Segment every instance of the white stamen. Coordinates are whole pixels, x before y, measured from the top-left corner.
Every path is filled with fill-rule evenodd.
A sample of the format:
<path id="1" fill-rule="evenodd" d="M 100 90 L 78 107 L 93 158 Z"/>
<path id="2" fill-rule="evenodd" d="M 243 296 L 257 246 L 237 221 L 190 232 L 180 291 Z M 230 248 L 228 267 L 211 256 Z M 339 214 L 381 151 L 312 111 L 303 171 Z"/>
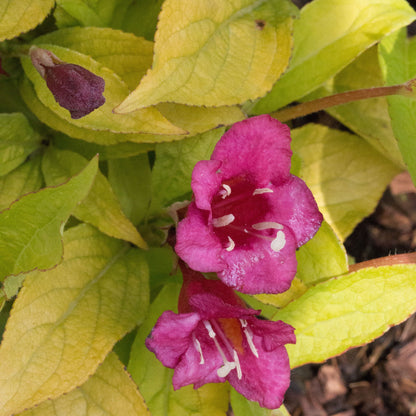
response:
<path id="1" fill-rule="evenodd" d="M 210 337 L 214 339 L 216 336 L 216 334 L 213 329 L 211 325 L 208 320 L 203 320 L 204 325 L 206 328 Z"/>
<path id="2" fill-rule="evenodd" d="M 218 218 L 213 218 L 212 221 L 213 226 L 217 228 L 226 226 L 232 223 L 235 219 L 234 215 L 232 214 L 228 214 Z"/>
<path id="3" fill-rule="evenodd" d="M 257 230 L 274 229 L 281 230 L 285 227 L 283 225 L 276 222 L 260 222 L 262 223 L 257 223 L 252 225 L 252 228 Z"/>
<path id="4" fill-rule="evenodd" d="M 228 361 L 224 362 L 224 365 L 217 370 L 217 373 L 219 377 L 226 377 L 230 372 L 232 370 L 236 368 L 236 364 L 233 362 L 229 362 Z"/>
<path id="5" fill-rule="evenodd" d="M 258 352 L 253 342 L 253 334 L 251 330 L 248 326 L 247 321 L 245 320 L 240 319 L 241 324 L 244 330 L 244 333 L 245 335 L 251 351 L 256 358 L 259 358 Z"/>
<path id="6" fill-rule="evenodd" d="M 216 338 L 216 334 L 213 329 L 209 321 L 205 320 L 203 320 L 204 325 L 206 328 L 210 337 L 211 338 L 212 338 L 216 347 L 219 352 L 222 359 L 223 359 L 224 365 L 217 370 L 217 373 L 219 377 L 224 377 L 228 375 L 230 371 L 236 368 L 236 364 L 233 362 L 229 362 L 226 357 L 217 339 Z"/>
<path id="7" fill-rule="evenodd" d="M 200 363 L 198 364 L 204 364 L 204 359 L 200 343 L 199 341 L 193 333 L 193 341 L 195 349 L 199 352 L 200 356 Z"/>
<path id="8" fill-rule="evenodd" d="M 233 355 L 236 371 L 237 369 L 237 376 L 239 380 L 242 378 L 242 373 L 240 364 L 237 352 L 234 349 L 233 351 Z"/>
<path id="9" fill-rule="evenodd" d="M 233 250 L 235 248 L 235 244 L 233 240 L 228 236 L 229 245 L 228 246 L 226 249 L 226 251 L 230 251 L 229 252 Z"/>
<path id="10" fill-rule="evenodd" d="M 231 195 L 231 188 L 230 186 L 226 184 L 222 184 L 222 187 L 225 189 L 219 192 L 223 200 L 224 199 Z"/>
<path id="11" fill-rule="evenodd" d="M 278 231 L 276 236 L 274 240 L 273 240 L 271 244 L 271 248 L 273 251 L 278 252 L 285 247 L 286 241 L 285 235 L 283 231 Z"/>
<path id="12" fill-rule="evenodd" d="M 269 188 L 257 188 L 259 189 L 255 189 L 252 195 L 254 196 L 257 195 L 265 193 L 273 193 L 273 190 Z"/>

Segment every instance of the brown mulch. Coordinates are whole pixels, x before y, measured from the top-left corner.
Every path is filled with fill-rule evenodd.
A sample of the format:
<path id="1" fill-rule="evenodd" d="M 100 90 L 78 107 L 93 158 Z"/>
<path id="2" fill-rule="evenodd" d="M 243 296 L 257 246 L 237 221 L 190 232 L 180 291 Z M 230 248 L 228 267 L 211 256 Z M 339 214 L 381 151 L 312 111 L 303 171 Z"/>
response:
<path id="1" fill-rule="evenodd" d="M 406 322 L 393 328 L 370 344 L 349 351 L 320 365 L 306 365 L 292 371 L 291 385 L 286 395 L 285 403 L 292 416 L 416 416 L 416 315 L 412 315 Z M 394 179 L 385 193 L 374 213 L 360 224 L 346 242 L 347 251 L 358 261 L 363 261 L 392 254 L 413 252 L 416 247 L 416 190 L 412 183 L 408 174 L 401 174 Z"/>

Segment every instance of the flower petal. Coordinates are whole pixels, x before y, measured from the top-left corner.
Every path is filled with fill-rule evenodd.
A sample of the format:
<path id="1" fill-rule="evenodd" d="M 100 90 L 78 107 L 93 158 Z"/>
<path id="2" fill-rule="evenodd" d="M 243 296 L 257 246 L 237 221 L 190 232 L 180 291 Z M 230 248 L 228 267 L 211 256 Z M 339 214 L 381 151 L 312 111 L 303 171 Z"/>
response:
<path id="1" fill-rule="evenodd" d="M 266 215 L 266 221 L 276 221 L 290 227 L 296 238 L 297 247 L 299 247 L 311 239 L 315 234 L 321 225 L 323 218 L 311 192 L 303 180 L 291 174 L 289 180 L 279 187 L 272 193 L 266 194 L 266 197 L 271 201 L 270 206 L 270 210 Z"/>
<path id="2" fill-rule="evenodd" d="M 262 320 L 255 318 L 250 318 L 247 320 L 250 325 L 252 332 L 262 338 L 262 346 L 266 352 L 270 352 L 274 350 L 279 347 L 289 343 L 296 344 L 296 337 L 294 333 L 294 329 L 291 325 L 287 324 L 282 321 L 278 321 L 272 322 L 273 321 Z"/>
<path id="3" fill-rule="evenodd" d="M 233 304 L 226 303 L 214 293 L 202 293 L 194 295 L 189 299 L 189 303 L 192 309 L 198 312 L 202 319 L 221 318 L 235 318 L 246 319 L 251 316 L 255 315 L 259 315 L 261 311 L 232 305 Z"/>
<path id="4" fill-rule="evenodd" d="M 193 201 L 188 208 L 187 217 L 178 224 L 177 231 L 177 243 L 175 247 L 176 253 L 188 264 L 191 269 L 197 270 L 203 272 L 216 272 L 221 270 L 226 266 L 220 255 L 223 250 L 220 241 L 211 228 L 207 226 L 207 222 L 208 212 L 200 210 L 196 207 Z"/>
<path id="5" fill-rule="evenodd" d="M 207 210 L 211 210 L 211 203 L 214 196 L 219 190 L 221 186 L 221 175 L 217 173 L 218 170 L 222 164 L 220 161 L 206 160 L 201 160 L 195 166 L 192 175 L 192 179 L 191 186 L 194 193 L 196 206 L 200 209 Z"/>
<path id="6" fill-rule="evenodd" d="M 292 152 L 290 148 L 290 131 L 288 127 L 268 115 L 263 115 L 241 121 L 235 124 L 225 133 L 217 144 L 212 155 L 211 159 L 223 162 L 220 170 L 225 180 L 240 175 L 250 175 L 259 188 L 267 187 L 270 182 L 277 185 L 285 181 L 289 175 Z"/>
<path id="7" fill-rule="evenodd" d="M 176 367 L 173 378 L 173 385 L 175 389 L 182 387 L 189 384 L 194 384 L 194 388 L 198 388 L 206 383 L 220 382 L 224 382 L 225 378 L 220 378 L 217 374 L 217 370 L 223 365 L 223 361 L 214 343 L 209 337 L 201 321 L 195 333 L 195 338 L 199 344 L 200 351 L 197 350 L 197 346 L 193 344 L 189 346 L 185 353 Z"/>
<path id="8" fill-rule="evenodd" d="M 196 313 L 176 314 L 171 311 L 165 311 L 159 318 L 149 337 L 146 341 L 146 347 L 155 354 L 165 367 L 175 368 L 182 356 L 192 343 L 192 333 L 195 329 L 200 321 L 200 316 Z"/>
<path id="9" fill-rule="evenodd" d="M 236 372 L 232 371 L 227 378 L 231 385 L 240 393 L 250 400 L 257 401 L 263 407 L 271 409 L 275 409 L 281 406 L 286 391 L 290 383 L 290 369 L 288 355 L 285 347 L 279 346 L 270 353 L 262 349 L 260 337 L 254 336 L 253 342 L 258 352 L 258 359 L 248 352 L 239 356 L 242 374 L 241 379 L 238 379 Z"/>
<path id="10" fill-rule="evenodd" d="M 285 236 L 285 246 L 278 251 L 271 250 L 271 240 L 258 238 L 253 239 L 249 248 L 237 246 L 230 252 L 223 250 L 222 257 L 228 266 L 218 273 L 219 278 L 227 285 L 237 290 L 247 294 L 270 293 L 280 293 L 286 291 L 290 286 L 292 280 L 296 273 L 297 264 L 295 252 L 296 250 L 296 242 L 292 233 L 288 227 L 285 227 L 283 231 Z"/>

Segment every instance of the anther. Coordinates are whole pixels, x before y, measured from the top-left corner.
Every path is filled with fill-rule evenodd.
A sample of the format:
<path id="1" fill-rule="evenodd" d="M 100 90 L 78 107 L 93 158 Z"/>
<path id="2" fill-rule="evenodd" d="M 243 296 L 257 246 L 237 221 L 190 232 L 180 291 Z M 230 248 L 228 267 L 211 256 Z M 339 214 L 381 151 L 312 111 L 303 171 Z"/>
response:
<path id="1" fill-rule="evenodd" d="M 224 199 L 229 196 L 231 195 L 231 188 L 230 186 L 226 184 L 222 184 L 222 186 L 224 189 L 218 193 L 220 194 L 222 199 Z"/>
<path id="2" fill-rule="evenodd" d="M 273 229 L 281 230 L 285 227 L 283 225 L 276 222 L 260 222 L 262 223 L 257 223 L 252 225 L 252 228 L 256 230 L 260 230 Z"/>
<path id="3" fill-rule="evenodd" d="M 226 377 L 230 372 L 232 370 L 236 368 L 236 364 L 234 362 L 230 362 L 226 361 L 223 366 L 220 367 L 217 371 L 218 376 L 221 377 Z"/>
<path id="4" fill-rule="evenodd" d="M 233 250 L 235 248 L 235 244 L 233 240 L 228 236 L 229 245 L 227 246 L 226 251 L 230 251 L 229 252 Z"/>
<path id="5" fill-rule="evenodd" d="M 257 195 L 265 193 L 273 193 L 274 191 L 272 189 L 268 188 L 257 188 L 259 189 L 255 189 L 252 195 L 254 196 Z"/>
<path id="6" fill-rule="evenodd" d="M 228 214 L 218 218 L 213 218 L 212 221 L 213 226 L 217 228 L 226 226 L 232 223 L 235 219 L 234 215 L 232 214 Z"/>
<path id="7" fill-rule="evenodd" d="M 278 252 L 285 247 L 286 241 L 285 235 L 283 231 L 278 231 L 276 236 L 274 240 L 273 240 L 271 244 L 271 248 L 273 251 Z"/>

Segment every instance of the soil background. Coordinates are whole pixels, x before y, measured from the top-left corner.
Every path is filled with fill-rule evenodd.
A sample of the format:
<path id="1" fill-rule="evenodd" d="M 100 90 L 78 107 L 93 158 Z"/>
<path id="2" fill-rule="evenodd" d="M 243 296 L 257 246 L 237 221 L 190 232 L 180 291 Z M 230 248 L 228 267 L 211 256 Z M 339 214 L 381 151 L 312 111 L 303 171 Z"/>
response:
<path id="1" fill-rule="evenodd" d="M 292 416 L 416 416 L 416 315 L 412 315 L 406 322 L 392 328 L 382 336 L 371 343 L 351 350 L 322 364 L 305 365 L 292 371 L 291 385 L 286 395 L 285 404 Z M 345 243 L 349 255 L 359 262 L 396 254 L 414 252 L 416 248 L 416 189 L 407 173 L 403 173 L 394 178 L 386 190 L 373 214 L 360 223 Z M 294 121 L 293 126 L 297 127 L 310 122 L 318 123 L 345 130 L 343 126 L 324 112 L 320 112 Z M 416 34 L 416 22 L 408 28 L 409 37 Z M 311 0 L 293 0 L 299 8 Z M 416 0 L 408 1 L 412 7 L 416 9 Z"/>

